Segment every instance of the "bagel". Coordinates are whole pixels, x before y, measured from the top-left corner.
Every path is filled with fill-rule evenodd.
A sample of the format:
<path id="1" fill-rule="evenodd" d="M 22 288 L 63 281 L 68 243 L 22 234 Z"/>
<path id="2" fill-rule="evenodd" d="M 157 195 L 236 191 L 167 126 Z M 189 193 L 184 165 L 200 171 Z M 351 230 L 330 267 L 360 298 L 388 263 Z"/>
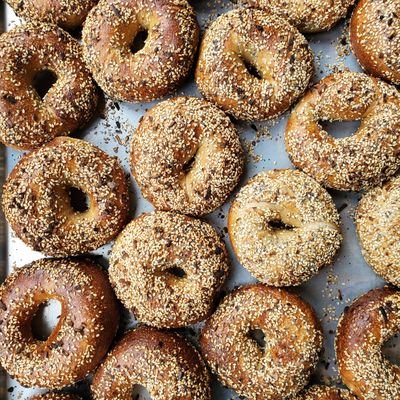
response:
<path id="1" fill-rule="evenodd" d="M 97 98 L 96 87 L 82 59 L 82 52 L 80 44 L 68 34 L 56 26 L 47 24 L 29 24 L 18 26 L 0 36 L 0 141 L 7 146 L 22 150 L 30 150 L 38 147 L 50 141 L 57 136 L 66 136 L 84 126 L 91 118 L 96 110 Z M 54 78 L 55 82 L 46 93 L 40 91 L 44 89 L 38 86 L 44 78 L 46 85 Z"/>
<path id="2" fill-rule="evenodd" d="M 105 244 L 116 236 L 125 224 L 128 210 L 128 190 L 124 173 L 118 162 L 96 147 L 82 140 L 60 137 L 22 158 L 9 175 L 3 189 L 2 205 L 6 219 L 18 237 L 34 250 L 53 256 L 75 255 L 91 251 Z M 70 196 L 78 189 L 87 196 L 88 204 L 79 210 L 74 209 Z"/>
<path id="3" fill-rule="evenodd" d="M 81 398 L 71 394 L 58 393 L 54 392 L 52 393 L 47 393 L 45 394 L 32 397 L 28 400 L 78 400 Z"/>
<path id="4" fill-rule="evenodd" d="M 211 400 L 210 377 L 207 369 L 198 352 L 183 338 L 175 333 L 169 333 L 146 327 L 140 327 L 126 334 L 106 358 L 95 374 L 91 388 L 94 400 L 132 400 L 132 388 L 139 384 L 145 387 L 153 400 Z"/>
<path id="5" fill-rule="evenodd" d="M 238 119 L 249 120 L 262 120 L 274 118 L 288 109 L 305 91 L 313 74 L 313 55 L 305 38 L 284 19 L 260 10 L 248 9 L 236 9 L 217 18 L 206 31 L 201 46 L 195 77 L 197 85 L 205 98 L 213 102 L 223 110 Z"/>
<path id="6" fill-rule="evenodd" d="M 304 388 L 317 363 L 322 344 L 322 334 L 313 310 L 297 296 L 281 289 L 268 287 L 261 284 L 244 286 L 228 295 L 205 325 L 200 338 L 201 351 L 205 359 L 223 384 L 233 388 L 239 395 L 251 400 L 267 399 L 272 400 L 281 400 L 289 398 Z M 260 338 L 256 339 L 256 331 L 264 335 L 265 340 L 260 342 Z"/>
<path id="7" fill-rule="evenodd" d="M 195 215 L 201 215 L 209 213 L 222 205 L 237 184 L 243 171 L 244 157 L 238 134 L 227 116 L 215 106 L 203 100 L 192 97 L 177 97 L 158 104 L 147 112 L 140 122 L 133 137 L 131 153 L 131 169 L 143 194 L 157 209 Z"/>
<path id="8" fill-rule="evenodd" d="M 357 400 L 349 391 L 342 389 L 331 387 L 319 385 L 315 385 L 305 390 L 291 400 Z"/>
<path id="9" fill-rule="evenodd" d="M 339 372 L 343 382 L 360 400 L 392 400 L 400 398 L 400 367 L 389 362 L 382 353 L 382 347 L 386 341 L 399 332 L 400 328 L 400 293 L 392 288 L 387 287 L 371 291 L 357 299 L 344 313 L 339 322 L 336 338 L 336 353 Z"/>
<path id="10" fill-rule="evenodd" d="M 81 380 L 98 365 L 110 346 L 118 327 L 119 315 L 117 302 L 106 275 L 99 267 L 89 260 L 57 259 L 42 259 L 12 273 L 0 288 L 0 362 L 3 368 L 21 384 L 27 387 L 39 387 L 51 389 L 58 389 Z M 31 328 L 32 320 L 41 305 L 50 300 L 58 300 L 61 304 L 61 314 L 57 324 L 48 338 L 42 341 L 34 337 Z"/>
<path id="11" fill-rule="evenodd" d="M 142 322 L 160 328 L 177 328 L 198 322 L 209 316 L 213 310 L 216 297 L 228 274 L 229 266 L 225 245 L 216 232 L 208 223 L 185 216 L 166 212 L 155 212 L 148 214 L 143 214 L 131 222 L 121 233 L 116 240 L 110 256 L 110 280 L 119 299 Z"/>
<path id="12" fill-rule="evenodd" d="M 338 213 L 330 196 L 319 184 L 302 172 L 290 169 L 265 171 L 254 177 L 240 190 L 229 211 L 228 220 L 228 230 L 233 249 L 242 265 L 259 280 L 269 285 L 278 286 L 286 286 L 299 285 L 312 277 L 324 266 L 332 263 L 339 248 L 342 240 Z"/>
<path id="13" fill-rule="evenodd" d="M 85 60 L 95 79 L 104 92 L 111 97 L 121 100 L 133 102 L 148 101 L 162 97 L 176 89 L 188 75 L 193 63 L 198 44 L 199 30 L 193 9 L 185 0 L 100 0 L 97 6 L 90 12 L 83 29 L 83 43 Z M 131 50 L 131 46 L 139 32 L 148 32 L 144 47 L 138 51 Z"/>
<path id="14" fill-rule="evenodd" d="M 326 77 L 306 93 L 290 115 L 285 134 L 286 149 L 293 164 L 311 176 L 323 185 L 333 189 L 357 191 L 378 185 L 395 173 L 400 165 L 400 97 L 397 89 L 379 80 L 361 73 L 341 72 Z M 325 131 L 319 122 L 328 121 L 361 120 L 361 126 L 351 137 L 335 138 Z"/>
<path id="15" fill-rule="evenodd" d="M 394 0 L 389 1 L 383 0 L 361 0 L 357 4 L 352 16 L 350 24 L 350 38 L 351 46 L 356 57 L 363 68 L 369 73 L 373 75 L 389 81 L 395 84 L 400 84 L 400 23 L 399 19 L 400 11 L 400 0 Z"/>

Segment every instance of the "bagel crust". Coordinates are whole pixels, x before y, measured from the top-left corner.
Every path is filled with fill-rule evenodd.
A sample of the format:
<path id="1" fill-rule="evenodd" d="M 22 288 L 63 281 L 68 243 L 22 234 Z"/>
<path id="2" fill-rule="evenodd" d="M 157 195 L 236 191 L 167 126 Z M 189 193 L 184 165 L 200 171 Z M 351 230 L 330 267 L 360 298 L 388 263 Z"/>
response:
<path id="1" fill-rule="evenodd" d="M 392 288 L 386 287 L 371 291 L 357 299 L 342 316 L 337 330 L 336 341 L 336 352 L 339 370 L 343 383 L 356 395 L 359 400 L 392 400 L 400 398 L 400 367 L 390 363 L 382 353 L 382 347 L 386 341 L 399 332 L 400 328 L 400 293 Z"/>
<path id="2" fill-rule="evenodd" d="M 355 0 L 240 0 L 243 4 L 262 9 L 267 12 L 275 14 L 286 19 L 293 25 L 298 28 L 301 32 L 308 33 L 312 33 L 326 31 L 330 30 L 339 20 L 345 17 L 350 6 L 354 4 Z"/>
<path id="3" fill-rule="evenodd" d="M 197 350 L 182 337 L 175 333 L 169 333 L 146 327 L 140 327 L 128 333 L 116 346 L 107 357 L 95 374 L 91 388 L 94 400 L 132 400 L 132 387 L 139 384 L 145 387 L 153 400 L 211 400 L 210 377 L 207 369 Z"/>
<path id="4" fill-rule="evenodd" d="M 18 26 L 0 36 L 0 140 L 3 144 L 18 149 L 31 149 L 36 148 L 48 142 L 57 136 L 66 136 L 85 125 L 93 115 L 96 108 L 97 98 L 95 85 L 82 59 L 80 44 L 68 34 L 61 29 L 53 25 L 43 24 L 27 24 Z M 51 72 L 57 79 L 44 96 L 40 97 L 34 83 L 37 76 L 44 71 Z"/>
<path id="5" fill-rule="evenodd" d="M 373 189 L 363 196 L 359 203 L 356 215 L 356 222 L 357 232 L 364 257 L 368 263 L 382 278 L 396 286 L 400 286 L 400 234 L 399 230 L 400 214 L 400 177 L 396 177 L 382 186 Z"/>
<path id="6" fill-rule="evenodd" d="M 107 95 L 116 99 L 133 102 L 150 101 L 164 96 L 176 89 L 188 75 L 193 63 L 198 44 L 199 30 L 193 9 L 186 0 L 100 0 L 99 4 L 92 10 L 87 19 L 83 31 L 84 56 L 88 66 L 97 82 Z M 148 35 L 143 48 L 135 53 L 131 52 L 131 46 L 137 34 L 142 31 L 146 31 Z"/>
<path id="7" fill-rule="evenodd" d="M 112 240 L 124 226 L 128 211 L 128 190 L 124 173 L 117 160 L 84 140 L 60 137 L 23 157 L 9 175 L 3 189 L 2 205 L 6 219 L 18 237 L 34 250 L 57 257 L 80 254 L 94 250 Z M 69 191 L 73 188 L 80 189 L 88 198 L 88 209 L 82 212 L 76 211 L 72 206 Z"/>
<path id="8" fill-rule="evenodd" d="M 331 387 L 319 385 L 315 385 L 305 390 L 291 400 L 357 400 L 355 396 L 354 396 L 347 390 Z"/>
<path id="9" fill-rule="evenodd" d="M 379 80 L 362 73 L 344 72 L 331 75 L 322 80 L 305 94 L 293 111 L 288 122 L 285 135 L 286 149 L 293 164 L 325 186 L 333 189 L 357 191 L 375 186 L 386 180 L 396 172 L 400 165 L 400 97 L 397 89 Z M 346 121 L 361 120 L 361 126 L 351 137 L 335 138 L 325 131 L 319 122 Z"/>
<path id="10" fill-rule="evenodd" d="M 203 95 L 222 109 L 236 118 L 246 120 L 262 120 L 274 118 L 288 109 L 306 89 L 313 74 L 313 55 L 305 38 L 283 18 L 256 9 L 237 9 L 224 14 L 216 19 L 207 30 L 202 41 L 196 73 L 196 83 Z"/>
<path id="11" fill-rule="evenodd" d="M 131 153 L 131 168 L 136 180 L 144 195 L 157 209 L 180 212 L 185 214 L 200 215 L 210 213 L 223 204 L 238 182 L 243 171 L 244 155 L 237 131 L 226 115 L 214 105 L 198 98 L 190 97 L 179 97 L 160 103 L 148 111 L 141 121 L 133 137 Z"/>
<path id="12" fill-rule="evenodd" d="M 6 0 L 8 4 L 12 7 L 17 15 L 27 20 L 50 23 L 57 25 L 67 30 L 72 30 L 81 26 L 90 10 L 94 7 L 98 0 L 13 0 Z"/>
<path id="13" fill-rule="evenodd" d="M 212 370 L 219 378 L 223 384 L 232 388 L 240 395 L 250 400 L 259 400 L 263 399 L 278 400 L 289 398 L 302 389 L 307 383 L 316 365 L 322 344 L 322 334 L 312 308 L 297 296 L 281 289 L 273 288 L 260 284 L 242 287 L 226 297 L 216 311 L 206 323 L 200 339 L 201 351 Z M 263 349 L 251 335 L 253 330 L 261 330 L 265 336 L 265 345 Z"/>
<path id="14" fill-rule="evenodd" d="M 118 297 L 127 308 L 131 310 L 140 321 L 159 328 L 174 328 L 196 323 L 208 317 L 213 310 L 216 297 L 228 274 L 229 266 L 225 245 L 216 232 L 208 223 L 185 216 L 166 212 L 155 212 L 148 214 L 143 214 L 131 222 L 118 237 L 113 247 L 110 259 L 110 278 Z"/>
<path id="15" fill-rule="evenodd" d="M 400 84 L 400 0 L 362 0 L 358 2 L 352 16 L 350 26 L 350 36 L 352 49 L 361 66 L 369 73 L 373 75 L 389 81 L 396 84 Z"/>
<path id="16" fill-rule="evenodd" d="M 61 393 L 53 392 L 51 393 L 47 393 L 43 395 L 40 395 L 32 397 L 28 400 L 80 400 L 80 397 L 74 395 Z"/>
<path id="17" fill-rule="evenodd" d="M 290 169 L 265 171 L 252 178 L 239 192 L 230 209 L 228 219 L 228 230 L 233 249 L 242 265 L 259 280 L 269 285 L 278 286 L 286 286 L 299 285 L 312 277 L 324 266 L 332 263 L 341 243 L 342 237 L 340 231 L 339 215 L 329 194 L 315 181 L 302 172 Z"/>
<path id="18" fill-rule="evenodd" d="M 51 389 L 58 389 L 81 380 L 98 365 L 110 346 L 118 327 L 119 315 L 118 305 L 106 274 L 96 265 L 88 260 L 58 259 L 42 259 L 12 273 L 0 288 L 0 319 L 2 323 L 0 327 L 0 361 L 5 370 L 21 384 L 27 387 L 39 387 Z M 32 319 L 40 306 L 50 300 L 57 300 L 62 304 L 62 310 L 58 323 L 49 337 L 43 341 L 37 339 L 33 336 L 31 327 Z M 45 399 L 62 398 L 49 395 Z"/>

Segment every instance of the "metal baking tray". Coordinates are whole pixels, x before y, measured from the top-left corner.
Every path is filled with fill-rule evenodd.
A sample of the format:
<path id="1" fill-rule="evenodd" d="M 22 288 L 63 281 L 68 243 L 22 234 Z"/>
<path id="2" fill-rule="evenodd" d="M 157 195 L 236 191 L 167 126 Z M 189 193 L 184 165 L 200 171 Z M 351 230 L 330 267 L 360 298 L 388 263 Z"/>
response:
<path id="1" fill-rule="evenodd" d="M 334 265 L 327 267 L 307 283 L 291 290 L 297 293 L 314 307 L 321 322 L 324 333 L 324 347 L 317 370 L 312 378 L 312 382 L 331 384 L 340 384 L 334 354 L 334 337 L 338 318 L 344 309 L 352 300 L 370 289 L 382 286 L 384 284 L 366 264 L 360 252 L 353 221 L 354 211 L 360 195 L 356 193 L 331 192 L 341 216 L 344 241 L 338 257 Z M 129 143 L 139 119 L 155 103 L 137 104 L 119 103 L 105 97 L 104 108 L 99 115 L 85 130 L 74 135 L 93 143 L 110 154 L 118 156 L 127 174 L 129 174 Z M 264 123 L 247 123 L 235 122 L 247 154 L 247 164 L 245 173 L 239 187 L 250 177 L 263 170 L 292 167 L 285 151 L 283 138 L 288 112 L 277 120 Z M 354 71 L 361 71 L 355 59 L 351 54 L 348 43 L 347 24 L 345 20 L 330 32 L 306 36 L 315 54 L 316 72 L 314 82 L 335 71 L 347 68 Z M 3 216 L 1 213 L 0 252 L 0 278 L 2 279 L 13 270 L 43 256 L 29 249 L 7 229 Z M 255 281 L 250 274 L 239 264 L 233 255 L 226 229 L 226 217 L 232 197 L 224 206 L 205 218 L 220 232 L 227 245 L 232 260 L 232 271 L 225 287 L 226 293 L 241 284 Z M 229 2 L 194 0 L 192 3 L 195 8 L 202 30 L 221 13 L 238 6 Z M 3 372 L 0 375 L 0 399 L 25 399 L 32 395 L 44 391 L 23 388 Z M 0 172 L 2 181 L 21 157 L 22 153 L 0 147 Z M 132 218 L 152 209 L 152 205 L 143 199 L 137 186 L 131 177 L 132 203 Z M 20 23 L 11 10 L 3 1 L 1 7 L 0 21 L 3 29 L 8 30 L 14 25 Z M 213 377 L 213 398 L 220 400 L 235 399 L 239 398 L 234 392 L 224 387 Z M 333 123 L 327 130 L 336 136 L 351 134 L 357 128 L 357 123 Z M 200 96 L 191 76 L 187 84 L 175 93 Z M 385 354 L 394 362 L 399 355 L 394 337 L 384 350 Z M 178 330 L 195 343 L 201 324 Z M 111 245 L 107 245 L 92 254 L 106 264 Z M 80 391 L 88 398 L 88 383 L 85 382 L 71 389 Z M 49 323 L 56 317 L 49 307 L 44 314 L 44 324 Z"/>

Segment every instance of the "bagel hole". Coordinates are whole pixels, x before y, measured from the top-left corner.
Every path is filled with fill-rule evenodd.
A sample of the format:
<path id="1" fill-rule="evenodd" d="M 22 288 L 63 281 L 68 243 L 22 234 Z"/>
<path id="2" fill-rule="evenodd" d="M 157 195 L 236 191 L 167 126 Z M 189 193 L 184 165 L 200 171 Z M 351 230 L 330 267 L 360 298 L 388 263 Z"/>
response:
<path id="1" fill-rule="evenodd" d="M 339 139 L 352 136 L 356 133 L 359 128 L 361 124 L 361 120 L 355 120 L 353 121 L 332 121 L 334 122 L 326 121 L 320 121 L 320 126 L 331 136 Z"/>
<path id="2" fill-rule="evenodd" d="M 148 38 L 148 31 L 143 29 L 144 30 L 140 30 L 136 35 L 133 41 L 130 46 L 130 51 L 131 51 L 133 55 L 145 47 L 147 38 Z"/>
<path id="3" fill-rule="evenodd" d="M 192 169 L 194 164 L 196 160 L 196 154 L 195 154 L 184 164 L 182 169 L 185 174 L 189 173 L 191 169 Z"/>
<path id="4" fill-rule="evenodd" d="M 57 300 L 52 299 L 40 304 L 40 305 L 33 317 L 31 323 L 32 336 L 37 340 L 42 341 L 46 341 L 51 335 L 58 323 L 60 316 L 62 312 L 62 304 Z"/>
<path id="5" fill-rule="evenodd" d="M 145 387 L 139 384 L 135 384 L 132 390 L 132 399 L 135 400 L 151 400 L 151 396 L 150 395 Z"/>
<path id="6" fill-rule="evenodd" d="M 266 346 L 265 335 L 263 331 L 260 329 L 256 328 L 254 329 L 250 329 L 248 333 L 248 337 L 254 341 L 255 341 L 259 348 L 263 351 L 265 350 Z"/>
<path id="7" fill-rule="evenodd" d="M 400 366 L 400 351 L 399 353 L 400 345 L 400 334 L 396 334 L 393 336 L 384 343 L 382 347 L 382 353 L 387 360 L 391 363 L 395 365 Z"/>
<path id="8" fill-rule="evenodd" d="M 82 213 L 88 210 L 89 208 L 89 199 L 87 195 L 81 189 L 74 187 L 70 187 L 68 190 L 68 194 L 70 199 L 70 203 L 71 207 L 75 212 Z"/>
<path id="9" fill-rule="evenodd" d="M 175 266 L 172 267 L 167 269 L 166 272 L 176 277 L 181 279 L 186 277 L 186 273 L 185 272 L 182 268 Z"/>
<path id="10" fill-rule="evenodd" d="M 53 85 L 57 82 L 57 78 L 56 74 L 49 70 L 41 70 L 34 76 L 33 81 L 33 86 L 35 89 L 40 98 L 43 99 L 49 91 Z"/>
<path id="11" fill-rule="evenodd" d="M 270 220 L 272 221 L 268 221 L 268 225 L 271 229 L 276 230 L 293 230 L 294 228 L 294 226 L 285 223 L 281 220 Z"/>
<path id="12" fill-rule="evenodd" d="M 258 70 L 252 63 L 245 59 L 242 59 L 244 65 L 248 73 L 252 76 L 259 80 L 263 79 L 262 78 L 262 76 Z"/>

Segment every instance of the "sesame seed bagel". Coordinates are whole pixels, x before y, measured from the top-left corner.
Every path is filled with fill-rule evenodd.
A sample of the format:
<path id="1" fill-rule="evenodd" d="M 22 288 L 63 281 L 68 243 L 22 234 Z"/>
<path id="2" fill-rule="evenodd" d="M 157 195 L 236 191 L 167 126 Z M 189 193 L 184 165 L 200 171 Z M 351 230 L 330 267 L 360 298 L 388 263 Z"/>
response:
<path id="1" fill-rule="evenodd" d="M 20 383 L 28 387 L 40 387 L 52 389 L 61 388 L 81 380 L 98 365 L 106 353 L 116 332 L 119 318 L 117 302 L 106 275 L 99 267 L 89 260 L 59 259 L 42 259 L 12 273 L 0 288 L 0 360 L 2 367 Z M 57 300 L 62 306 L 61 314 L 57 324 L 48 338 L 42 341 L 33 336 L 31 325 L 33 318 L 41 306 L 50 300 Z"/>
<path id="2" fill-rule="evenodd" d="M 284 19 L 260 10 L 248 9 L 236 9 L 217 18 L 207 30 L 202 41 L 196 73 L 196 83 L 205 97 L 236 118 L 246 120 L 263 120 L 272 118 L 286 111 L 306 89 L 314 71 L 312 53 L 305 38 Z"/>
<path id="3" fill-rule="evenodd" d="M 352 15 L 350 26 L 350 33 L 351 45 L 355 55 L 361 65 L 368 73 L 400 85 L 400 0 L 360 0 Z"/>
<path id="4" fill-rule="evenodd" d="M 392 288 L 386 287 L 371 291 L 357 299 L 342 316 L 337 330 L 336 343 L 336 352 L 339 370 L 343 383 L 356 395 L 359 400 L 392 400 L 400 398 L 400 367 L 390 363 L 382 353 L 382 347 L 386 341 L 400 331 L 400 293 Z"/>
<path id="5" fill-rule="evenodd" d="M 210 377 L 207 369 L 197 350 L 182 337 L 175 333 L 169 333 L 146 327 L 140 327 L 128 333 L 116 346 L 107 357 L 95 374 L 91 388 L 94 400 L 132 400 L 132 387 L 139 384 L 145 387 L 153 400 L 211 400 Z"/>
<path id="6" fill-rule="evenodd" d="M 99 4 L 90 13 L 85 23 L 83 31 L 84 57 L 95 79 L 100 86 L 108 95 L 117 99 L 134 102 L 154 100 L 172 92 L 187 76 L 192 66 L 198 43 L 199 30 L 193 9 L 186 0 L 100 0 Z M 147 32 L 148 36 L 144 46 L 141 50 L 134 52 L 131 47 L 137 35 L 143 31 Z"/>
<path id="7" fill-rule="evenodd" d="M 304 391 L 291 400 L 357 400 L 349 391 L 342 389 L 331 387 L 319 385 L 315 385 Z"/>
<path id="8" fill-rule="evenodd" d="M 157 209 L 176 211 L 187 214 L 200 215 L 210 213 L 223 204 L 238 182 L 243 171 L 244 157 L 238 134 L 234 126 L 223 112 L 209 102 L 193 97 L 178 97 L 160 103 L 148 111 L 141 121 L 133 137 L 131 153 L 131 167 L 136 180 L 144 195 Z"/>
<path id="9" fill-rule="evenodd" d="M 81 26 L 90 10 L 97 2 L 97 0 L 15 0 L 6 0 L 8 4 L 12 7 L 17 15 L 27 20 L 39 21 L 49 23 L 55 24 L 67 30 L 72 30 Z"/>
<path id="10" fill-rule="evenodd" d="M 250 400 L 281 400 L 286 399 L 297 393 L 307 384 L 309 377 L 316 365 L 322 344 L 322 335 L 315 315 L 311 307 L 295 295 L 283 290 L 258 284 L 243 287 L 228 295 L 207 322 L 202 332 L 200 343 L 204 357 L 223 384 L 233 388 L 238 394 Z M 266 343 L 260 343 L 254 337 L 256 331 L 262 331 Z"/>
<path id="11" fill-rule="evenodd" d="M 300 171 L 287 169 L 266 171 L 255 176 L 240 190 L 229 211 L 228 222 L 228 230 L 233 249 L 239 260 L 256 278 L 267 284 L 275 286 L 286 286 L 299 285 L 312 277 L 324 266 L 332 263 L 341 243 L 342 237 L 340 231 L 339 215 L 329 194 L 315 181 Z"/>
<path id="12" fill-rule="evenodd" d="M 293 164 L 325 186 L 339 190 L 351 190 L 356 191 L 377 185 L 395 173 L 400 165 L 400 97 L 397 89 L 379 80 L 361 73 L 343 72 L 328 76 L 308 91 L 292 112 L 287 125 L 285 137 L 286 149 Z M 332 137 L 319 122 L 347 121 L 360 120 L 362 124 L 352 136 L 341 138 Z"/>
<path id="13" fill-rule="evenodd" d="M 97 97 L 95 85 L 81 57 L 81 45 L 68 34 L 54 25 L 42 24 L 27 24 L 18 26 L 0 36 L 0 140 L 3 144 L 18 149 L 32 149 L 40 146 L 58 136 L 70 134 L 87 123 L 94 113 L 97 102 Z M 57 80 L 42 98 L 35 85 L 43 72 L 49 74 Z"/>
<path id="14" fill-rule="evenodd" d="M 293 1 L 281 0 L 240 0 L 246 5 L 262 9 L 268 12 L 276 14 L 288 20 L 293 25 L 297 27 L 301 32 L 310 33 L 326 31 L 330 30 L 339 20 L 345 17 L 349 8 L 356 0 L 297 0 Z"/>
<path id="15" fill-rule="evenodd" d="M 61 393 L 52 392 L 54 393 L 49 393 L 42 395 L 31 397 L 30 400 L 80 400 L 80 397 L 73 395 Z"/>
<path id="16" fill-rule="evenodd" d="M 357 232 L 363 255 L 368 263 L 378 274 L 393 285 L 400 286 L 400 235 L 399 231 L 400 215 L 400 176 L 386 183 L 382 187 L 378 187 L 371 190 L 363 196 L 359 203 L 356 215 L 356 222 Z"/>
<path id="17" fill-rule="evenodd" d="M 127 308 L 131 310 L 140 321 L 159 328 L 173 328 L 185 326 L 203 320 L 212 313 L 215 299 L 228 274 L 229 266 L 225 245 L 216 232 L 208 223 L 178 214 L 166 212 L 154 212 L 149 214 L 143 214 L 131 222 L 117 238 L 110 256 L 110 279 L 118 297 Z"/>
<path id="18" fill-rule="evenodd" d="M 111 157 L 93 145 L 82 140 L 60 137 L 22 158 L 9 175 L 3 189 L 2 205 L 5 216 L 15 234 L 34 250 L 53 256 L 75 255 L 91 251 L 105 244 L 115 237 L 124 226 L 128 210 L 128 190 L 124 173 L 116 158 Z M 74 210 L 70 192 L 77 189 L 87 195 L 88 205 L 86 210 Z"/>

